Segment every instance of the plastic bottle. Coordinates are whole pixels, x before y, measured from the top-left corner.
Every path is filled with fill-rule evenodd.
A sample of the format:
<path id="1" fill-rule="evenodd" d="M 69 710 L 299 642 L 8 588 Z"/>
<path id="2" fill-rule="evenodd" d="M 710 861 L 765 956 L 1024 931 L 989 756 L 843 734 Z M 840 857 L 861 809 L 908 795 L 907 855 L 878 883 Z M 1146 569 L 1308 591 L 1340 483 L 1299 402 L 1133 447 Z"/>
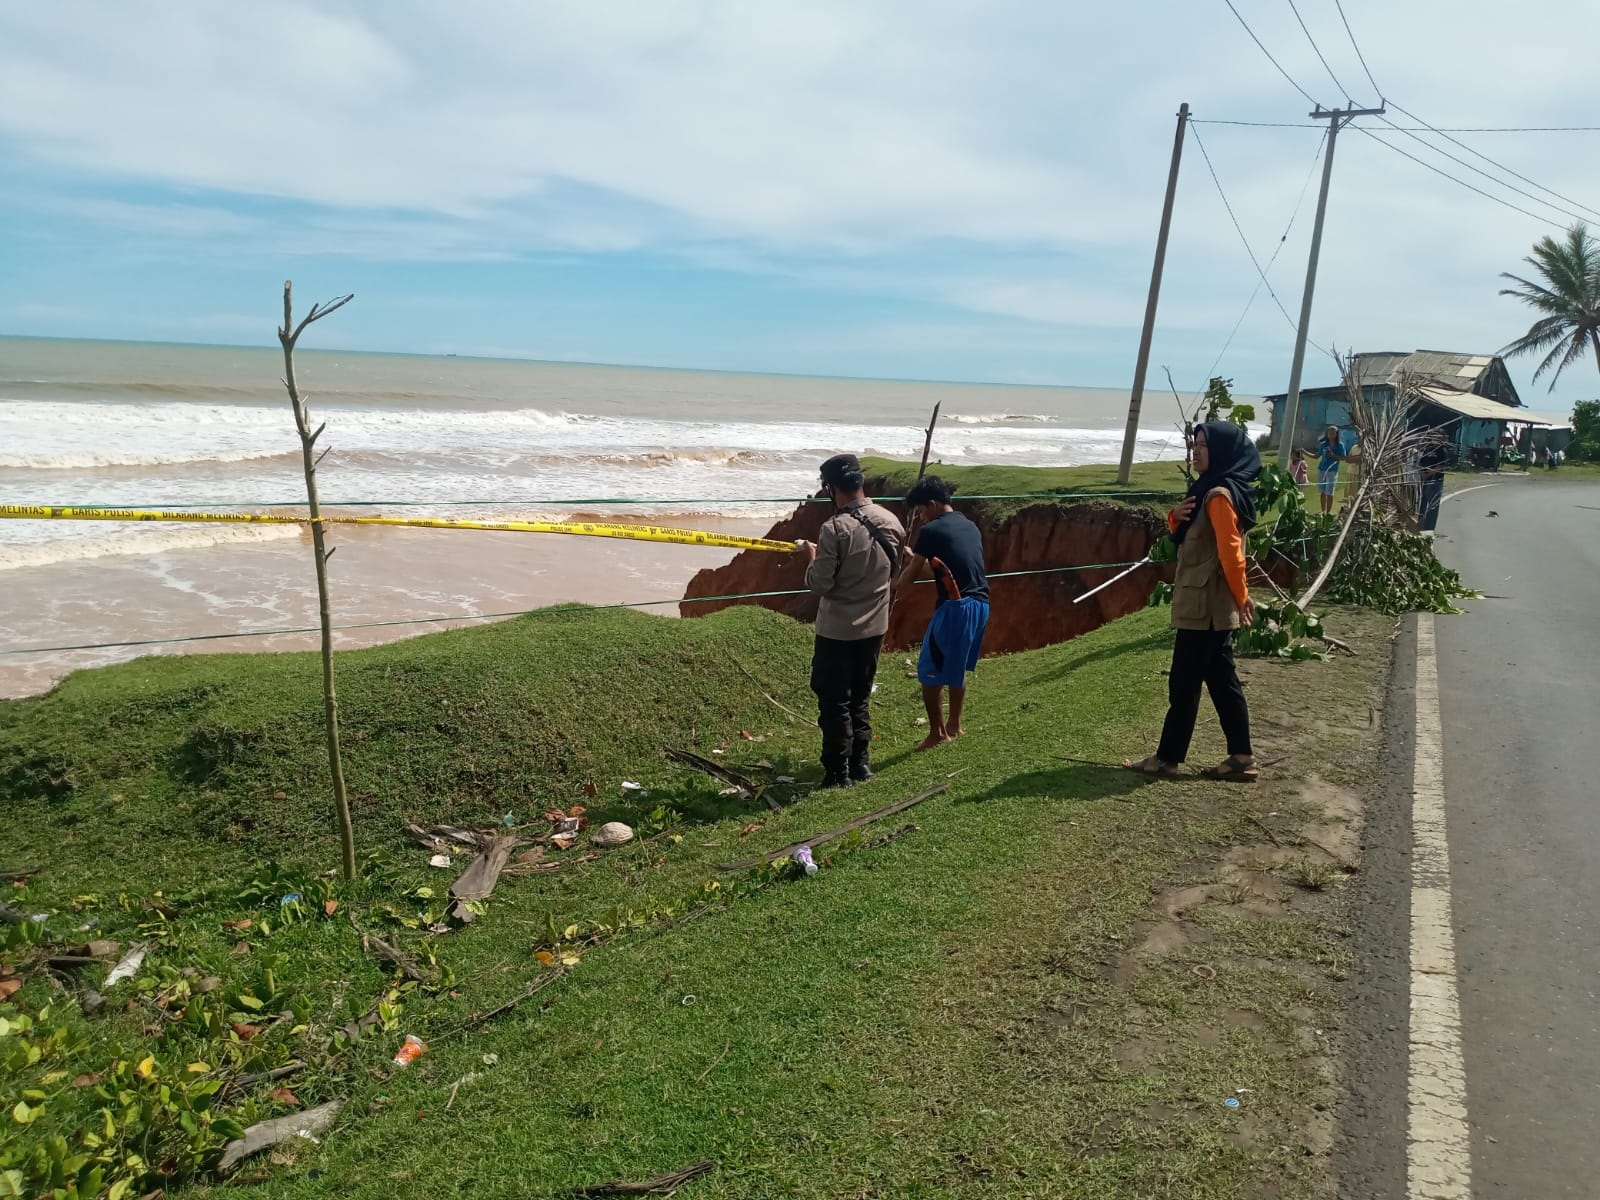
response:
<path id="1" fill-rule="evenodd" d="M 399 1067 L 407 1067 L 422 1055 L 427 1049 L 426 1043 L 414 1035 L 407 1035 L 406 1039 L 393 1058 L 393 1063 Z"/>
<path id="2" fill-rule="evenodd" d="M 802 846 L 793 853 L 792 860 L 802 868 L 807 876 L 814 876 L 819 869 L 813 858 L 810 847 Z"/>

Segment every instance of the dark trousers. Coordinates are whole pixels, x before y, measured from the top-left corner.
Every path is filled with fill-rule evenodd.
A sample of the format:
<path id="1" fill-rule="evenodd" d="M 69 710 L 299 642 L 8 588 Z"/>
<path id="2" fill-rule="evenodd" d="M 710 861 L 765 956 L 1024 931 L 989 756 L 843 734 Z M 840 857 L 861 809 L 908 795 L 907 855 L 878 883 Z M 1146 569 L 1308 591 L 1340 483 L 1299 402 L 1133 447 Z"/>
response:
<path id="1" fill-rule="evenodd" d="M 810 686 L 819 699 L 819 726 L 822 733 L 822 765 L 828 774 L 843 775 L 853 757 L 867 755 L 872 737 L 869 710 L 871 693 L 883 638 L 879 636 L 856 640 L 841 640 L 816 636 Z"/>
<path id="2" fill-rule="evenodd" d="M 1435 531 L 1439 515 L 1445 479 L 1441 476 L 1423 480 L 1421 485 L 1419 515 L 1419 528 L 1423 531 Z"/>
<path id="3" fill-rule="evenodd" d="M 1246 756 L 1252 754 L 1248 708 L 1233 657 L 1234 632 L 1230 630 L 1179 630 L 1176 634 L 1169 684 L 1169 706 L 1157 755 L 1164 762 L 1174 764 L 1185 762 L 1198 715 L 1202 686 L 1208 689 L 1224 732 L 1229 756 Z"/>

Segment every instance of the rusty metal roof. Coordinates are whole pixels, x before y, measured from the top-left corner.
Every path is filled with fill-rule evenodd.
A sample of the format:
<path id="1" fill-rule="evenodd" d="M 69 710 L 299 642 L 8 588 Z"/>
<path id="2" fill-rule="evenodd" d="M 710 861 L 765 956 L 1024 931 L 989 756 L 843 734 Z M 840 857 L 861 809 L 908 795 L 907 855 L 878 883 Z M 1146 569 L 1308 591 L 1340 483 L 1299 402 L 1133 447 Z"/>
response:
<path id="1" fill-rule="evenodd" d="M 1566 418 L 1558 414 L 1537 412 L 1527 408 L 1512 406 L 1471 393 L 1448 388 L 1424 386 L 1417 389 L 1420 396 L 1427 402 L 1469 418 L 1545 426 L 1564 427 L 1567 423 Z"/>
<path id="2" fill-rule="evenodd" d="M 1483 373 L 1492 366 L 1497 356 L 1419 350 L 1412 352 L 1381 352 L 1356 355 L 1356 369 L 1362 385 L 1392 384 L 1401 371 L 1408 371 L 1414 376 L 1436 381 L 1446 387 L 1470 392 Z"/>

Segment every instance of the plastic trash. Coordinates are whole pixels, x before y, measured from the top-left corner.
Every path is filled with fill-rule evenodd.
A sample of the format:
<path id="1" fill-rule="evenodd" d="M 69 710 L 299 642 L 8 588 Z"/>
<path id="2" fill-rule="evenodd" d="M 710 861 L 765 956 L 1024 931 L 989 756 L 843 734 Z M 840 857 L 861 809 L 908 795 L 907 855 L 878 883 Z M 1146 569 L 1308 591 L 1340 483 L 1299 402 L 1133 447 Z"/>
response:
<path id="1" fill-rule="evenodd" d="M 515 818 L 513 813 L 507 812 L 502 819 L 502 823 L 506 826 L 510 827 L 516 824 Z"/>
<path id="2" fill-rule="evenodd" d="M 432 856 L 429 861 L 430 866 L 438 868 L 448 868 L 453 864 L 450 855 L 441 853 Z"/>
<path id="3" fill-rule="evenodd" d="M 1225 1106 L 1236 1109 L 1240 1107 L 1241 1101 L 1236 1097 L 1229 1096 L 1224 1101 Z"/>
<path id="4" fill-rule="evenodd" d="M 807 876 L 814 876 L 819 869 L 813 858 L 810 847 L 802 846 L 793 853 L 792 860 L 802 868 Z"/>
<path id="5" fill-rule="evenodd" d="M 418 1059 L 427 1049 L 426 1043 L 415 1035 L 408 1035 L 392 1060 L 397 1067 L 406 1067 Z"/>
<path id="6" fill-rule="evenodd" d="M 287 906 L 291 904 L 300 902 L 303 898 L 302 893 L 298 892 L 291 892 L 285 894 L 280 901 L 280 906 Z"/>
<path id="7" fill-rule="evenodd" d="M 102 986 L 107 989 L 126 979 L 134 977 L 142 966 L 148 950 L 148 943 L 140 943 L 130 948 L 109 972 Z"/>

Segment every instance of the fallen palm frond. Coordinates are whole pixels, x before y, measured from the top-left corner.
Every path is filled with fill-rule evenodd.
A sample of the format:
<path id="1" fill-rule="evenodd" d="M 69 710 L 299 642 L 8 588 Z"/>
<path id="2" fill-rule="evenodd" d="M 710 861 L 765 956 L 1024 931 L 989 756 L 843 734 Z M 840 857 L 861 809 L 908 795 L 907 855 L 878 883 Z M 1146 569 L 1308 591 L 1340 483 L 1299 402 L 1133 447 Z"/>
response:
<path id="1" fill-rule="evenodd" d="M 1392 380 L 1393 402 L 1386 403 L 1370 398 L 1362 384 L 1354 356 L 1336 355 L 1345 383 L 1352 421 L 1356 428 L 1358 453 L 1351 456 L 1358 481 L 1336 536 L 1315 577 L 1295 603 L 1302 611 L 1326 588 L 1330 599 L 1395 612 L 1419 610 L 1452 611 L 1452 599 L 1473 594 L 1455 573 L 1437 560 L 1429 540 L 1414 531 L 1421 456 L 1444 435 L 1417 420 L 1421 395 L 1418 377 L 1404 370 Z"/>

